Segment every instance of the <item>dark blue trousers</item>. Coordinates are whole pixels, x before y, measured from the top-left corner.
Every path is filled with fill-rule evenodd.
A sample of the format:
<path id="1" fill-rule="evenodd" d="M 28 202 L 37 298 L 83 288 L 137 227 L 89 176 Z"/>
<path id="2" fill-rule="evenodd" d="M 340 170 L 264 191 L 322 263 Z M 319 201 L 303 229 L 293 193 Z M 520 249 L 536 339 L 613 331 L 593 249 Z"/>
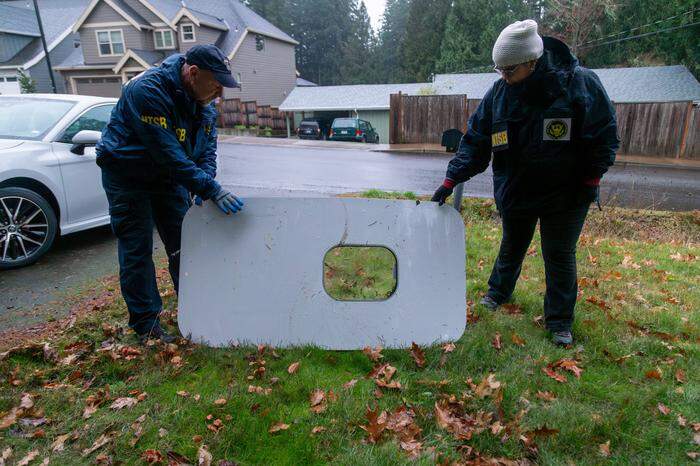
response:
<path id="1" fill-rule="evenodd" d="M 153 228 L 156 227 L 165 247 L 169 263 L 169 269 L 176 291 L 179 289 L 179 265 L 182 221 L 190 205 L 189 192 L 182 186 L 158 180 L 147 174 L 127 177 L 103 167 L 102 172 L 103 186 L 107 195 L 112 229 L 118 240 L 119 271 L 121 290 L 129 311 L 129 326 L 139 334 L 148 332 L 158 321 L 158 317 L 162 309 L 162 302 L 157 286 L 154 263 L 152 259 L 153 245 Z"/>
<path id="2" fill-rule="evenodd" d="M 552 331 L 570 331 L 573 323 L 577 291 L 576 246 L 590 206 L 586 204 L 568 210 L 544 214 L 514 214 L 502 213 L 503 235 L 498 256 L 490 276 L 488 295 L 501 305 L 511 297 L 521 270 L 522 263 L 533 236 L 536 225 L 539 219 L 542 251 L 545 268 L 546 290 L 544 301 L 544 311 L 546 328 Z"/>

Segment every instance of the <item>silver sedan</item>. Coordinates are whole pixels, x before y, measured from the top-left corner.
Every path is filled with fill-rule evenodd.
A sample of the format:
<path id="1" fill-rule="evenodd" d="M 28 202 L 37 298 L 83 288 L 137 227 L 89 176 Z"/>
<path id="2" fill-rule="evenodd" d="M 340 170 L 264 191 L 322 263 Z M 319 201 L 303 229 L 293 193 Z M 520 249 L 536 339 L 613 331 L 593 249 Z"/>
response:
<path id="1" fill-rule="evenodd" d="M 116 99 L 74 95 L 0 95 L 0 270 L 32 264 L 48 251 L 57 235 L 63 235 L 95 227 L 109 223 L 107 200 L 101 182 L 100 170 L 95 161 L 95 145 L 116 103 Z"/>

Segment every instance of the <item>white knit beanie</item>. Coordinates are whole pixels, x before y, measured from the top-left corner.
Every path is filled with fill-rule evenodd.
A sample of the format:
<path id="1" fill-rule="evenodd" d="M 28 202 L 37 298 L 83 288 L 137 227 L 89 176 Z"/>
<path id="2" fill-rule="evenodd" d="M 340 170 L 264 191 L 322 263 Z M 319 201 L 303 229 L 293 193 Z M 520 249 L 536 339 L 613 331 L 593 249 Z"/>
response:
<path id="1" fill-rule="evenodd" d="M 538 27 L 537 23 L 533 20 L 525 20 L 513 23 L 506 27 L 499 35 L 493 47 L 492 56 L 494 62 L 497 67 L 506 67 L 538 59 L 543 53 L 543 42 L 537 31 Z"/>

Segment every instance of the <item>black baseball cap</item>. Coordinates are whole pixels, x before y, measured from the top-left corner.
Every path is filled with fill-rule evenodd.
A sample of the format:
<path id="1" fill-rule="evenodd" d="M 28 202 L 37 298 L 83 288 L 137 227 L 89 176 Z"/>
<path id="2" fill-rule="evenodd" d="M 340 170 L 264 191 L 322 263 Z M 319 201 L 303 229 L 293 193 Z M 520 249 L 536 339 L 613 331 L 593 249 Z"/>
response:
<path id="1" fill-rule="evenodd" d="M 229 88 L 240 87 L 233 77 L 230 67 L 230 61 L 219 48 L 214 45 L 197 45 L 188 50 L 186 57 L 186 63 L 192 65 L 196 65 L 199 69 L 211 71 L 218 82 L 223 86 Z"/>

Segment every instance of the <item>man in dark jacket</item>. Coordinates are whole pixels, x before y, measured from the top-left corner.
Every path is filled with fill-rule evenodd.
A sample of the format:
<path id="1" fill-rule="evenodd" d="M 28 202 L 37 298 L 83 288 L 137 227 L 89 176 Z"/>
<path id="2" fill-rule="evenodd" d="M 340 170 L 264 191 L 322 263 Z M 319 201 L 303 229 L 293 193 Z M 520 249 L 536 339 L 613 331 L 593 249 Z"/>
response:
<path id="1" fill-rule="evenodd" d="M 470 119 L 467 132 L 463 137 L 456 155 L 449 164 L 444 182 L 436 191 L 432 200 L 443 203 L 456 185 L 487 169 L 493 153 L 494 198 L 502 220 L 503 236 L 498 256 L 489 280 L 489 291 L 480 303 L 493 310 L 511 298 L 527 250 L 539 219 L 546 278 L 544 309 L 546 326 L 553 334 L 554 344 L 569 345 L 573 341 L 571 332 L 577 293 L 576 246 L 591 202 L 597 201 L 600 180 L 614 161 L 618 144 L 614 109 L 598 77 L 591 71 L 581 67 L 566 45 L 557 39 L 538 36 L 536 22 L 527 20 L 512 24 L 502 31 L 493 48 L 494 67 L 504 78 L 493 84 Z"/>
<path id="2" fill-rule="evenodd" d="M 226 56 L 214 45 L 193 46 L 186 55 L 176 54 L 169 57 L 158 67 L 147 70 L 127 83 L 96 148 L 97 164 L 101 167 L 103 185 L 107 195 L 112 228 L 118 239 L 118 252 L 121 290 L 129 311 L 129 325 L 143 342 L 150 337 L 169 342 L 174 338 L 163 331 L 158 318 L 162 308 L 152 257 L 154 224 L 163 242 L 168 256 L 169 270 L 177 292 L 179 283 L 179 258 L 182 221 L 190 205 L 191 193 L 197 196 L 197 201 L 212 199 L 225 214 L 235 213 L 243 207 L 242 201 L 220 186 L 214 179 L 216 175 L 216 111 L 211 101 L 222 95 L 223 87 L 236 87 Z"/>

